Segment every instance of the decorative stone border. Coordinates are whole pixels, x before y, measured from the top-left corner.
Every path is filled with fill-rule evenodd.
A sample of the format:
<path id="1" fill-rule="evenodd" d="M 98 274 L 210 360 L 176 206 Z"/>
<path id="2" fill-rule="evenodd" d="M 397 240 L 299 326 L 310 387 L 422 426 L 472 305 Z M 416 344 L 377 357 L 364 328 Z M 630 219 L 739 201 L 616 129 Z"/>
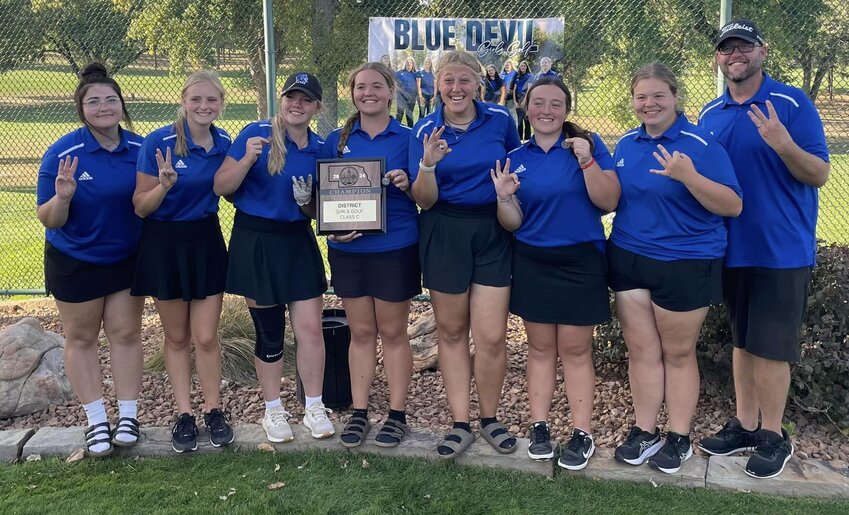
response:
<path id="1" fill-rule="evenodd" d="M 792 496 L 835 498 L 849 498 L 849 469 L 839 471 L 824 461 L 792 459 L 780 477 L 766 480 L 752 478 L 743 473 L 746 457 L 712 457 L 708 460 L 696 454 L 675 474 L 665 474 L 652 470 L 648 466 L 632 467 L 620 464 L 613 459 L 613 449 L 597 449 L 587 468 L 578 472 L 560 470 L 559 474 L 572 474 L 603 480 L 628 481 L 655 485 L 671 484 L 683 487 L 752 492 Z M 270 445 L 278 452 L 294 452 L 321 449 L 359 454 L 363 453 L 421 458 L 441 463 L 435 449 L 441 440 L 441 435 L 415 428 L 399 447 L 391 449 L 375 446 L 370 437 L 359 448 L 345 449 L 336 438 L 321 440 L 313 439 L 303 424 L 292 424 L 295 441 L 284 444 L 268 444 L 264 431 L 258 424 L 242 424 L 235 427 L 235 441 L 228 447 L 233 451 L 257 450 L 262 443 Z M 0 431 L 0 460 L 8 462 L 25 459 L 30 455 L 67 457 L 76 450 L 83 448 L 83 427 L 61 428 L 45 427 L 35 431 L 31 429 Z M 516 453 L 505 455 L 498 453 L 479 437 L 466 452 L 454 461 L 461 465 L 494 467 L 553 477 L 557 468 L 555 460 L 534 462 L 527 457 L 528 439 L 520 438 Z M 170 427 L 142 427 L 142 437 L 137 445 L 129 449 L 117 448 L 114 455 L 128 457 L 174 456 L 170 441 Z M 198 452 L 219 452 L 208 441 L 205 432 L 201 431 Z"/>

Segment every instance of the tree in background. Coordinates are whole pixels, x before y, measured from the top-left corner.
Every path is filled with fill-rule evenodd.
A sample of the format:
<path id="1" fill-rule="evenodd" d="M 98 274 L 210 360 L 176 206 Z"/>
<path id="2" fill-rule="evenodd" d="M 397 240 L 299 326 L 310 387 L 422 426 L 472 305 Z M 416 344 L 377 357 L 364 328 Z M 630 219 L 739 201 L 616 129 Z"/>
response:
<path id="1" fill-rule="evenodd" d="M 43 38 L 40 26 L 41 20 L 32 12 L 30 0 L 0 0 L 0 20 L 15 20 L 19 31 L 14 32 L 8 31 L 0 31 L 0 73 L 11 70 L 22 64 L 33 61 L 43 53 Z"/>

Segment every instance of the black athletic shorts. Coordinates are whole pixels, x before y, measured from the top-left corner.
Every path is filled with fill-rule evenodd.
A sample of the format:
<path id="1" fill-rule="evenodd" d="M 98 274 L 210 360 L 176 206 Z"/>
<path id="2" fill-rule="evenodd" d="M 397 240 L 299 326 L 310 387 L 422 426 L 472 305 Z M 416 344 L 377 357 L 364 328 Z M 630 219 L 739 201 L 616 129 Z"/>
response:
<path id="1" fill-rule="evenodd" d="M 64 253 L 52 246 L 49 242 L 45 242 L 44 262 L 45 266 L 45 288 L 48 294 L 53 296 L 57 300 L 70 303 L 81 303 L 101 298 L 130 288 L 133 279 L 136 262 L 136 253 L 117 263 L 103 265 L 91 263 L 79 260 Z"/>
<path id="2" fill-rule="evenodd" d="M 582 326 L 601 324 L 610 320 L 610 304 L 607 283 L 606 259 L 604 253 L 591 242 L 559 247 L 536 247 L 516 241 L 514 245 L 512 268 L 513 273 L 510 302 L 510 312 L 529 322 Z"/>
<path id="3" fill-rule="evenodd" d="M 623 249 L 608 240 L 607 249 L 610 288 L 615 292 L 637 289 L 646 289 L 650 291 L 652 302 L 662 308 L 671 311 L 681 312 L 690 311 L 714 304 L 719 304 L 722 300 L 722 258 L 662 261 L 646 257 Z"/>
<path id="4" fill-rule="evenodd" d="M 423 283 L 426 288 L 448 294 L 458 294 L 466 292 L 472 283 L 488 286 L 505 287 L 510 285 L 511 271 L 512 235 L 501 227 L 496 217 L 496 205 L 466 206 L 438 203 L 430 209 L 422 211 L 420 218 L 420 258 L 423 274 Z"/>
<path id="5" fill-rule="evenodd" d="M 775 269 L 756 267 L 725 268 L 723 272 L 724 298 L 728 309 L 734 345 L 756 356 L 777 361 L 798 362 L 800 358 L 800 346 L 801 326 L 804 321 L 811 280 L 811 268 Z"/>
<path id="6" fill-rule="evenodd" d="M 328 259 L 331 271 L 331 284 L 336 295 L 342 298 L 354 298 L 368 296 L 387 302 L 400 302 L 408 300 L 421 293 L 421 274 L 419 260 L 418 243 L 399 249 L 374 253 L 347 252 L 328 246 Z"/>

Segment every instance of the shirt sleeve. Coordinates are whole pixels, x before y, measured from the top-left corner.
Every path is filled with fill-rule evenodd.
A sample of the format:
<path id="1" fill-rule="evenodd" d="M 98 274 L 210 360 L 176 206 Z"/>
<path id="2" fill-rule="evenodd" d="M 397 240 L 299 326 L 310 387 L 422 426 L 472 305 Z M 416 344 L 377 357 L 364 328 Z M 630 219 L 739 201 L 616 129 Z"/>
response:
<path id="1" fill-rule="evenodd" d="M 409 166 L 408 176 L 411 183 L 414 182 L 418 174 L 419 168 L 419 163 L 423 156 L 423 139 L 417 138 L 417 133 L 427 131 L 428 128 L 433 128 L 429 125 L 423 128 L 421 127 L 416 127 L 411 131 L 408 154 L 409 158 L 408 162 Z"/>
<path id="2" fill-rule="evenodd" d="M 332 159 L 338 157 L 338 146 L 340 135 L 340 130 L 335 130 L 326 136 L 323 146 L 322 145 L 318 155 L 318 159 Z"/>
<path id="3" fill-rule="evenodd" d="M 147 136 L 144 140 L 139 150 L 137 164 L 137 171 L 148 175 L 157 176 L 159 175 L 159 169 L 155 159 L 157 147 L 159 149 L 160 138 L 156 137 L 155 133 Z M 171 159 L 174 159 L 173 154 Z"/>
<path id="4" fill-rule="evenodd" d="M 785 124 L 794 142 L 807 152 L 821 158 L 827 162 L 829 161 L 829 154 L 823 124 L 815 106 L 808 97 L 803 95 L 799 100 L 799 107 L 796 115 L 793 120 Z"/>
<path id="5" fill-rule="evenodd" d="M 608 149 L 603 141 L 598 134 L 592 133 L 594 145 L 593 157 L 603 171 L 610 171 L 614 169 L 615 163 Z"/>
<path id="6" fill-rule="evenodd" d="M 38 174 L 37 183 L 37 205 L 39 206 L 50 200 L 55 194 L 55 182 L 58 172 L 59 159 L 56 154 L 52 149 L 48 149 L 42 159 Z"/>
<path id="7" fill-rule="evenodd" d="M 505 139 L 505 145 L 506 149 L 505 152 L 508 152 L 522 145 L 519 137 L 517 125 L 513 121 L 512 117 L 507 116 L 506 123 L 507 123 Z"/>
<path id="8" fill-rule="evenodd" d="M 695 163 L 698 172 L 707 178 L 732 189 L 741 199 L 743 196 L 742 188 L 740 188 L 732 162 L 727 152 L 723 146 L 716 141 L 711 139 L 708 144 L 698 163 Z"/>
<path id="9" fill-rule="evenodd" d="M 242 129 L 231 145 L 227 155 L 232 158 L 238 161 L 244 157 L 246 152 L 246 143 L 249 138 L 255 136 L 255 129 L 253 124 L 249 124 Z"/>

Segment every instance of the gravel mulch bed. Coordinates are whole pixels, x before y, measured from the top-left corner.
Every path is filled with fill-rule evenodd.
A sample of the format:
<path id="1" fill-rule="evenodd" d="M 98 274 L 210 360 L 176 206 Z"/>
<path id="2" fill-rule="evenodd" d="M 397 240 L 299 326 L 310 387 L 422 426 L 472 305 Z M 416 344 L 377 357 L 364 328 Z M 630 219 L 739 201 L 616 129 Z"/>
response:
<path id="1" fill-rule="evenodd" d="M 622 364 L 598 364 L 593 422 L 596 444 L 605 447 L 614 447 L 622 442 L 633 419 L 626 365 Z M 526 338 L 521 321 L 511 315 L 508 327 L 508 370 L 498 417 L 518 436 L 528 436 L 529 414 L 525 380 Z M 784 418 L 796 425 L 796 433 L 793 437 L 797 458 L 815 458 L 831 461 L 836 468 L 845 469 L 849 460 L 849 439 L 832 424 L 823 422 L 789 405 Z M 427 370 L 413 375 L 408 403 L 408 422 L 412 425 L 447 432 L 452 424 L 439 371 Z M 174 422 L 173 402 L 165 374 L 145 374 L 143 382 L 139 419 L 142 425 L 167 426 Z M 225 410 L 229 411 L 233 423 L 257 423 L 261 418 L 264 407 L 260 389 L 225 381 L 221 393 Z M 30 415 L 0 420 L 0 430 L 18 428 L 36 428 L 44 426 L 83 426 L 87 420 L 77 400 Z M 0 303 L 0 330 L 26 316 L 38 318 L 46 330 L 62 333 L 62 325 L 51 299 Z M 708 395 L 703 388 L 694 422 L 695 439 L 714 432 L 734 413 L 730 395 Z M 152 304 L 149 300 L 144 313 L 142 335 L 145 358 L 151 357 L 162 346 L 162 329 Z M 562 442 L 571 432 L 568 403 L 561 387 L 555 396 L 551 414 L 552 436 Z M 388 390 L 382 368 L 379 362 L 369 408 L 372 420 L 375 424 L 384 418 L 388 410 Z M 288 375 L 282 379 L 282 402 L 293 415 L 292 422 L 300 422 L 304 411 L 297 400 L 294 376 Z M 107 346 L 101 345 L 100 352 L 105 394 L 110 416 L 117 417 Z M 414 321 L 430 309 L 428 303 L 414 302 L 410 322 Z M 200 392 L 196 389 L 192 391 L 196 413 L 201 413 Z M 334 297 L 326 297 L 326 307 L 342 307 Z M 477 401 L 472 395 L 472 420 L 477 417 Z M 346 419 L 347 411 L 331 414 L 333 420 Z"/>

